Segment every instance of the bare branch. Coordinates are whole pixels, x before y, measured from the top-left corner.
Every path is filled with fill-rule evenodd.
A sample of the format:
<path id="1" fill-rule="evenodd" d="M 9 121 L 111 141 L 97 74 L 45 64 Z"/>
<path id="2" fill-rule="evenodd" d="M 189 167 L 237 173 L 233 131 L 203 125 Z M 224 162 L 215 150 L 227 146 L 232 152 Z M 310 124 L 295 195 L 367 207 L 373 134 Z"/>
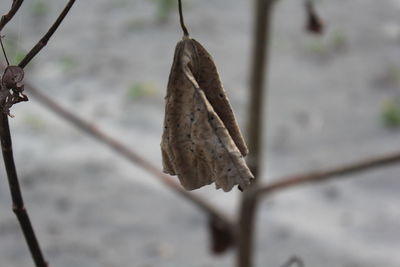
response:
<path id="1" fill-rule="evenodd" d="M 28 214 L 25 207 L 20 187 L 15 164 L 13 155 L 12 144 L 8 120 L 8 115 L 1 110 L 0 113 L 0 135 L 3 158 L 7 174 L 11 196 L 13 204 L 13 210 L 16 215 L 21 227 L 24 236 L 36 267 L 46 267 L 47 263 L 44 258 L 33 228 Z M 22 4 L 24 0 L 14 0 L 11 7 L 10 11 L 0 19 L 0 33 L 4 27 L 14 16 Z M 8 64 L 9 64 L 2 42 L 1 41 L 1 46 Z M 4 79 L 4 78 L 5 73 L 2 78 L 2 84 Z"/>
<path id="2" fill-rule="evenodd" d="M 256 179 L 259 175 L 259 166 L 261 161 L 263 120 L 263 108 L 265 107 L 264 98 L 266 93 L 265 82 L 266 77 L 265 73 L 268 68 L 268 58 L 271 20 L 272 8 L 275 0 L 255 0 L 254 14 L 255 13 L 253 40 L 252 59 L 250 77 L 250 98 L 249 115 L 247 129 L 247 136 L 249 152 L 247 161 L 249 167 Z"/>
<path id="3" fill-rule="evenodd" d="M 7 114 L 1 111 L 0 112 L 0 133 L 2 152 L 8 178 L 9 185 L 13 204 L 13 210 L 17 217 L 22 229 L 24 236 L 29 248 L 30 252 L 35 263 L 36 267 L 46 267 L 47 265 L 42 253 L 27 212 L 25 208 L 20 188 L 13 156 L 12 144 L 8 120 Z"/>
<path id="4" fill-rule="evenodd" d="M 10 64 L 6 53 L 5 48 L 3 44 L 2 39 L 4 36 L 0 36 L 0 43 L 3 54 L 7 63 L 7 66 L 11 65 Z"/>
<path id="5" fill-rule="evenodd" d="M 55 22 L 50 28 L 46 34 L 40 40 L 29 52 L 21 61 L 18 65 L 19 67 L 24 68 L 40 51 L 43 47 L 47 45 L 48 42 L 51 37 L 55 32 L 73 5 L 75 1 L 76 0 L 69 0 L 69 1 Z"/>
<path id="6" fill-rule="evenodd" d="M 25 87 L 30 94 L 38 100 L 45 106 L 55 113 L 63 118 L 79 129 L 93 137 L 116 152 L 124 157 L 132 163 L 139 166 L 151 174 L 164 184 L 169 188 L 194 204 L 210 216 L 224 225 L 228 229 L 234 229 L 233 224 L 225 215 L 201 198 L 190 193 L 185 190 L 168 175 L 164 174 L 156 167 L 132 150 L 125 146 L 116 139 L 109 136 L 103 132 L 94 125 L 80 118 L 76 115 L 60 106 L 60 105 L 42 93 L 31 85 L 25 82 Z"/>
<path id="7" fill-rule="evenodd" d="M 11 7 L 8 13 L 2 16 L 0 20 L 0 33 L 2 30 L 5 26 L 14 16 L 19 9 L 23 2 L 23 0 L 13 0 L 12 6 Z"/>
<path id="8" fill-rule="evenodd" d="M 349 174 L 365 171 L 373 168 L 382 167 L 393 164 L 400 163 L 400 152 L 395 153 L 382 156 L 359 161 L 355 163 L 340 166 L 335 168 L 307 173 L 302 175 L 295 175 L 283 178 L 271 184 L 262 186 L 254 186 L 246 190 L 243 198 L 240 212 L 238 236 L 238 248 L 239 252 L 238 257 L 238 267 L 252 266 L 252 249 L 253 243 L 255 214 L 258 202 L 261 197 L 267 194 L 308 183 L 312 183 L 323 182 L 335 178 L 350 178 Z"/>
<path id="9" fill-rule="evenodd" d="M 302 185 L 308 183 L 316 183 L 323 182 L 329 179 L 340 178 L 350 178 L 350 174 L 356 173 L 368 170 L 374 168 L 382 167 L 393 164 L 400 163 L 400 151 L 395 153 L 363 160 L 350 164 L 344 165 L 330 169 L 312 172 L 301 175 L 295 175 L 282 178 L 277 180 L 278 181 L 268 185 L 262 186 L 259 188 L 257 194 L 259 195 L 268 194 L 277 191 L 296 186 Z"/>
<path id="10" fill-rule="evenodd" d="M 257 184 L 253 184 L 244 191 L 243 196 L 241 203 L 239 217 L 238 228 L 237 232 L 238 236 L 237 247 L 238 252 L 237 255 L 237 267 L 249 267 L 253 266 L 253 255 L 254 251 L 253 246 L 254 246 L 255 220 L 257 208 L 258 200 L 257 193 Z"/>
<path id="11" fill-rule="evenodd" d="M 248 134 L 247 138 L 249 147 L 248 163 L 249 167 L 256 179 L 252 186 L 245 190 L 242 200 L 240 210 L 238 228 L 238 240 L 237 267 L 253 267 L 253 252 L 255 225 L 255 218 L 257 209 L 258 199 L 256 194 L 258 186 L 257 179 L 258 181 L 260 162 L 261 162 L 263 119 L 262 115 L 263 113 L 265 89 L 265 74 L 268 64 L 268 55 L 270 43 L 269 41 L 273 6 L 276 0 L 255 0 L 254 13 L 254 31 L 252 62 L 250 76 L 250 101 L 248 125 Z"/>

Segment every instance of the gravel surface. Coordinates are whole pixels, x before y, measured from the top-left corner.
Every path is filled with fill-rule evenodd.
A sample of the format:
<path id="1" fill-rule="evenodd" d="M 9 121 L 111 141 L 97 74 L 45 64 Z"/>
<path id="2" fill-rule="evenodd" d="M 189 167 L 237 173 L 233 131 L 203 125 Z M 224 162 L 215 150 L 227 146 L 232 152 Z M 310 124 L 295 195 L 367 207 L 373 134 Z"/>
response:
<path id="1" fill-rule="evenodd" d="M 232 252 L 220 257 L 210 256 L 206 218 L 195 208 L 163 187 L 152 177 L 54 115 L 32 98 L 30 102 L 19 104 L 11 109 L 16 118 L 10 120 L 16 161 L 27 208 L 47 259 L 55 267 L 129 267 L 207 267 L 234 266 L 235 256 Z M 264 113 L 269 122 L 264 145 L 267 156 L 263 170 L 263 177 L 275 177 L 313 169 L 318 169 L 398 150 L 400 145 L 400 130 L 385 128 L 382 119 L 382 104 L 400 95 L 400 0 L 385 0 L 317 1 L 317 6 L 328 27 L 323 37 L 308 36 L 303 30 L 304 16 L 301 0 L 281 0 L 275 8 L 269 84 L 268 105 Z M 142 0 L 78 1 L 48 45 L 26 69 L 26 78 L 64 106 L 96 124 L 161 168 L 160 141 L 164 108 L 164 96 L 175 44 L 182 36 L 175 8 L 163 21 L 157 13 L 157 1 Z M 280 266 L 290 255 L 299 255 L 308 266 L 347 267 L 400 266 L 400 192 L 399 166 L 358 174 L 357 178 L 331 182 L 321 185 L 292 189 L 264 200 L 260 208 L 257 223 L 257 267 Z M 192 36 L 202 43 L 213 55 L 239 121 L 243 127 L 246 117 L 247 82 L 252 29 L 252 1 L 230 0 L 187 0 L 185 4 L 185 19 Z M 14 62 L 42 36 L 67 1 L 58 0 L 28 0 L 15 18 L 4 30 L 9 57 Z M 34 266 L 12 210 L 3 166 L 0 165 L 0 266 Z M 227 194 L 210 186 L 194 191 L 234 217 L 241 194 L 235 190 Z M 0 1 L 0 12 L 5 13 L 11 1 Z"/>

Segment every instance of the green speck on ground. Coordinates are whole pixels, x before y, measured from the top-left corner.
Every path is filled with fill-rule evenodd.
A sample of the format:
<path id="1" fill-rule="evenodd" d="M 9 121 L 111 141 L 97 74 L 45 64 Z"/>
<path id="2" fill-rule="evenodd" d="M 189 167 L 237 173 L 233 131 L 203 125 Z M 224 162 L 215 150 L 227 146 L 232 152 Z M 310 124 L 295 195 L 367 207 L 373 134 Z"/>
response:
<path id="1" fill-rule="evenodd" d="M 398 100 L 388 100 L 384 101 L 382 111 L 382 119 L 385 125 L 386 126 L 390 128 L 396 128 L 400 127 L 400 99 L 396 99 Z"/>

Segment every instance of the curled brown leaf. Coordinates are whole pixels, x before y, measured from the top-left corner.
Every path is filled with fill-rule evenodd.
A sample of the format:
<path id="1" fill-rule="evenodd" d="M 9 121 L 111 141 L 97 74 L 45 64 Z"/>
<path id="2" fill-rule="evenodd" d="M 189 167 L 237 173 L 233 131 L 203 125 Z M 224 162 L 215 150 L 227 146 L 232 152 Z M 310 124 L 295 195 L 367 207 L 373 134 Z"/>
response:
<path id="1" fill-rule="evenodd" d="M 215 65 L 211 57 L 205 49 L 196 41 L 186 37 L 177 44 L 167 89 L 164 128 L 161 145 L 162 151 L 164 172 L 173 175 L 177 175 L 182 185 L 189 191 L 215 182 L 217 188 L 221 188 L 225 191 L 230 191 L 234 185 L 239 185 L 242 189 L 249 185 L 253 177 L 244 160 L 248 150 L 241 134 L 228 99 L 222 85 Z"/>

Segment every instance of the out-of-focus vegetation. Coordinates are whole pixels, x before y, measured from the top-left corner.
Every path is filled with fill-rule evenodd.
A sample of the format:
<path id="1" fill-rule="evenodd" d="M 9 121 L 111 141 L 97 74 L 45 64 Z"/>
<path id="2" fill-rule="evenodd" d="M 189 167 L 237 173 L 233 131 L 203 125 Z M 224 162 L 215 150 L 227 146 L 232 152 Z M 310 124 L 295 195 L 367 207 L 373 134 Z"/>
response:
<path id="1" fill-rule="evenodd" d="M 385 125 L 386 126 L 390 128 L 399 128 L 400 126 L 400 100 L 399 98 L 397 99 L 392 99 L 384 101 L 382 109 L 382 119 Z"/>
<path id="2" fill-rule="evenodd" d="M 136 83 L 133 83 L 128 89 L 128 96 L 130 100 L 135 101 L 142 98 L 146 97 L 150 97 L 155 95 L 156 91 L 155 85 L 153 83 L 149 82 L 140 82 Z"/>
<path id="3" fill-rule="evenodd" d="M 31 16 L 36 17 L 40 17 L 46 15 L 49 11 L 50 8 L 49 5 L 48 1 L 44 0 L 36 0 L 31 2 L 30 9 Z"/>
<path id="4" fill-rule="evenodd" d="M 64 55 L 60 58 L 59 62 L 63 71 L 69 72 L 73 70 L 77 67 L 79 66 L 79 62 L 77 58 L 69 55 Z"/>
<path id="5" fill-rule="evenodd" d="M 314 38 L 305 44 L 305 50 L 310 53 L 320 55 L 325 55 L 329 54 L 333 52 L 337 52 L 345 50 L 348 44 L 348 39 L 346 35 L 343 31 L 337 30 L 336 30 L 327 35 L 325 38 Z"/>
<path id="6" fill-rule="evenodd" d="M 6 35 L 4 39 L 4 42 L 5 50 L 10 61 L 10 63 L 11 65 L 16 64 L 22 60 L 25 56 L 27 52 L 24 50 L 19 48 L 19 47 L 16 42 L 14 37 Z"/>
<path id="7" fill-rule="evenodd" d="M 156 15 L 158 20 L 163 21 L 167 20 L 172 11 L 176 9 L 176 5 L 177 1 L 175 0 L 153 0 L 157 7 Z"/>

